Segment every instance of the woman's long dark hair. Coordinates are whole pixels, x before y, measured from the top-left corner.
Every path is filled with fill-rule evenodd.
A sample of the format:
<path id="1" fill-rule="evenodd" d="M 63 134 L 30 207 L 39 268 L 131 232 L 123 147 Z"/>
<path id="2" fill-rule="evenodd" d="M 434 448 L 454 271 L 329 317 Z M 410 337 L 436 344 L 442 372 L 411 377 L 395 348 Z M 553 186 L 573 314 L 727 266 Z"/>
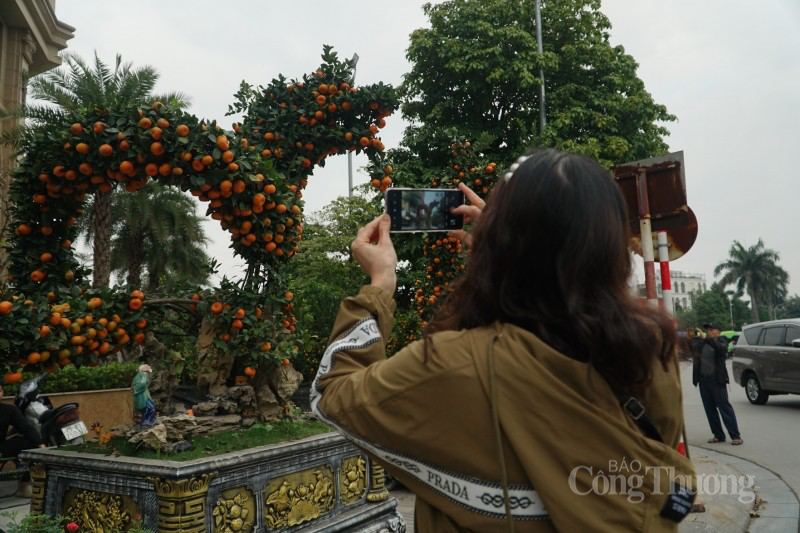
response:
<path id="1" fill-rule="evenodd" d="M 654 361 L 667 365 L 674 347 L 674 327 L 667 316 L 634 298 L 628 285 L 632 267 L 628 248 L 629 234 L 626 205 L 618 188 L 607 171 L 588 157 L 549 150 L 532 152 L 507 181 L 500 180 L 473 230 L 473 243 L 465 272 L 426 331 L 455 330 L 485 326 L 497 321 L 514 324 L 532 332 L 555 349 L 572 358 L 590 363 L 616 390 L 627 390 L 645 385 L 651 378 Z"/>

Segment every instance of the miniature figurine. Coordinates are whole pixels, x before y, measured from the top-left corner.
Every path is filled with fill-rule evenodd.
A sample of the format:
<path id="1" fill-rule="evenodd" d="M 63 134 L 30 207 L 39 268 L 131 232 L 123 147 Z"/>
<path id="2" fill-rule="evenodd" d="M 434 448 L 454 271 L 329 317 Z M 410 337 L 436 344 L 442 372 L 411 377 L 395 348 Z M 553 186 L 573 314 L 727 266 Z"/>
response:
<path id="1" fill-rule="evenodd" d="M 153 426 L 157 423 L 155 406 L 149 393 L 150 375 L 152 371 L 151 367 L 145 363 L 139 366 L 139 370 L 132 383 L 133 401 L 134 410 L 139 420 L 139 424 L 141 428 Z"/>

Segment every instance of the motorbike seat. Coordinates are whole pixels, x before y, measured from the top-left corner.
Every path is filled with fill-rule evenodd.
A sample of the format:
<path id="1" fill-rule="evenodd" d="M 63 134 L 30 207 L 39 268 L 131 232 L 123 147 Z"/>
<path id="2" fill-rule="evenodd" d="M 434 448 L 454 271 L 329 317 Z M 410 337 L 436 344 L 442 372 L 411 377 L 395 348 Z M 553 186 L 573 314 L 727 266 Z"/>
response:
<path id="1" fill-rule="evenodd" d="M 78 403 L 67 403 L 57 408 L 47 411 L 40 416 L 39 419 L 40 424 L 44 424 L 50 420 L 55 418 L 60 415 L 73 409 L 78 409 Z"/>

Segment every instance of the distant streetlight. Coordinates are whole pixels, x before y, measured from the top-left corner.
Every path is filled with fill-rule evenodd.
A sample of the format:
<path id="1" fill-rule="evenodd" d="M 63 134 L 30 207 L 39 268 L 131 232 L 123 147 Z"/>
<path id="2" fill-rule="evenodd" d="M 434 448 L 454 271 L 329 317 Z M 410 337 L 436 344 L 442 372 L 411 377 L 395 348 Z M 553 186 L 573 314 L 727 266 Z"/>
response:
<path id="1" fill-rule="evenodd" d="M 348 197 L 352 199 L 353 185 L 353 170 L 352 155 L 352 151 L 348 151 Z M 357 53 L 356 52 L 351 60 L 353 66 L 353 73 L 352 77 L 350 81 L 351 86 L 355 86 L 355 81 L 356 67 L 359 57 Z"/>
<path id="2" fill-rule="evenodd" d="M 729 304 L 730 318 L 731 328 L 732 330 L 735 329 L 733 316 L 732 305 L 732 299 L 729 295 Z"/>
<path id="3" fill-rule="evenodd" d="M 539 112 L 540 116 L 540 135 L 544 130 L 546 123 L 545 94 L 544 75 L 543 66 L 540 66 L 539 74 L 540 74 L 541 83 L 539 92 L 540 100 Z M 541 25 L 541 5 L 540 0 L 536 0 L 535 5 L 535 24 L 537 44 L 538 53 L 541 61 L 543 54 L 542 34 Z"/>

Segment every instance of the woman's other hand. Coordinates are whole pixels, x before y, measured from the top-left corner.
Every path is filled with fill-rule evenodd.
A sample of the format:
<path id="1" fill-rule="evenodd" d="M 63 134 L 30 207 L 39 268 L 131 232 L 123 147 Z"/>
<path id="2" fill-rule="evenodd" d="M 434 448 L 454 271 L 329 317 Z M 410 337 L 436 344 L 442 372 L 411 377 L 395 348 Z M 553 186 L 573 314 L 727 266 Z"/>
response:
<path id="1" fill-rule="evenodd" d="M 388 214 L 383 214 L 375 219 L 359 230 L 356 238 L 351 245 L 352 254 L 363 270 L 371 279 L 371 285 L 380 287 L 393 294 L 396 287 L 396 276 L 397 256 L 390 237 L 390 230 L 391 220 Z"/>
<path id="2" fill-rule="evenodd" d="M 478 219 L 486 203 L 471 189 L 461 182 L 457 186 L 464 194 L 466 198 L 470 203 L 469 205 L 465 204 L 451 209 L 451 214 L 464 215 L 464 223 L 468 224 Z M 467 245 L 472 244 L 472 237 L 466 230 L 453 230 L 448 233 L 449 235 L 457 238 Z"/>

